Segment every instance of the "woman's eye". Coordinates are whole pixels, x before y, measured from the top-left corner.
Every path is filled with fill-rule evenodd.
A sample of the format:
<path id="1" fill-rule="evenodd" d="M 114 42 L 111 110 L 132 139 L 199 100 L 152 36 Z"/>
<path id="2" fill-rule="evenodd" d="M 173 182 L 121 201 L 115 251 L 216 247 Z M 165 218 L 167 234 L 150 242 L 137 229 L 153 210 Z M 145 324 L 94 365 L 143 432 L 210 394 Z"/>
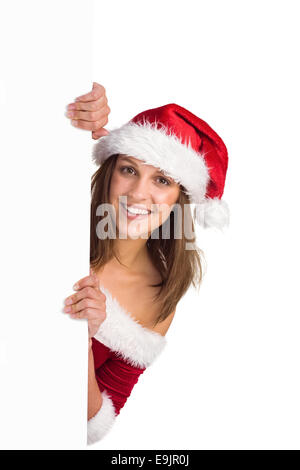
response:
<path id="1" fill-rule="evenodd" d="M 129 167 L 122 167 L 121 170 L 122 173 L 126 173 L 128 172 L 123 170 L 130 170 L 134 171 L 133 168 Z"/>
<path id="2" fill-rule="evenodd" d="M 135 171 L 132 167 L 124 166 L 125 167 L 120 167 L 120 171 L 121 173 L 130 174 L 130 175 L 135 173 Z M 160 177 L 157 179 L 161 182 L 160 183 L 167 186 L 168 185 L 170 185 L 170 182 L 166 179 L 162 177 Z"/>
<path id="3" fill-rule="evenodd" d="M 163 182 L 162 184 L 164 185 L 168 185 L 171 183 L 169 181 L 164 178 L 159 178 L 160 181 L 164 181 Z"/>

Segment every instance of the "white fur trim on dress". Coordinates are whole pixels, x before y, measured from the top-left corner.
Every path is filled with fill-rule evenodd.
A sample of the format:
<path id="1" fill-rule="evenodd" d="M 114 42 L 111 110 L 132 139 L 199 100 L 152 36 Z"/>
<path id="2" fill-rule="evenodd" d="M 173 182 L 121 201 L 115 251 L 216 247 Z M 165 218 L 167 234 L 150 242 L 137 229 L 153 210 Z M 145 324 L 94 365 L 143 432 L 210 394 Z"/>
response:
<path id="1" fill-rule="evenodd" d="M 137 123 L 130 121 L 121 127 L 113 130 L 107 135 L 100 138 L 93 148 L 92 159 L 97 165 L 101 165 L 106 159 L 115 154 L 124 154 L 142 160 L 147 164 L 158 168 L 178 183 L 182 184 L 186 190 L 186 194 L 190 197 L 191 203 L 201 202 L 205 196 L 207 185 L 210 179 L 208 169 L 203 154 L 197 153 L 193 148 L 190 141 L 183 144 L 180 139 L 165 126 L 158 128 L 157 121 L 152 122 L 145 121 Z"/>
<path id="2" fill-rule="evenodd" d="M 106 317 L 95 336 L 94 337 L 112 350 L 117 353 L 135 367 L 146 368 L 152 363 L 161 352 L 166 344 L 166 340 L 165 336 L 144 327 L 136 320 L 132 317 L 131 313 L 125 310 L 106 288 L 99 284 L 99 288 L 106 295 Z"/>
<path id="3" fill-rule="evenodd" d="M 89 445 L 94 443 L 98 441 L 104 437 L 108 432 L 111 428 L 115 420 L 116 416 L 114 406 L 112 401 L 107 392 L 104 390 L 101 392 L 102 396 L 102 404 L 100 409 L 95 416 L 88 420 L 87 427 L 87 444 Z"/>

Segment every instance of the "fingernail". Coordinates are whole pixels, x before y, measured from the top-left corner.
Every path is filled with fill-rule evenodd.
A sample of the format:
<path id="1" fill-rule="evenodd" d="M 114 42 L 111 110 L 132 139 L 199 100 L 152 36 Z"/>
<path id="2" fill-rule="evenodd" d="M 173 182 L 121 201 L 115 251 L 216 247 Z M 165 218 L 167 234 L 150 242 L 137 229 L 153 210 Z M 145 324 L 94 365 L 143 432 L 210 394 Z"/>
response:
<path id="1" fill-rule="evenodd" d="M 64 311 L 67 313 L 72 312 L 72 308 L 70 307 L 64 307 Z"/>
<path id="2" fill-rule="evenodd" d="M 75 283 L 73 287 L 74 290 L 78 290 L 79 288 L 79 284 L 77 283 Z"/>
<path id="3" fill-rule="evenodd" d="M 71 305 L 73 302 L 71 298 L 67 298 L 66 300 L 65 298 L 65 305 Z"/>
<path id="4" fill-rule="evenodd" d="M 78 124 L 77 120 L 73 120 L 72 119 L 71 124 L 76 127 L 78 126 Z"/>
<path id="5" fill-rule="evenodd" d="M 66 117 L 73 118 L 75 114 L 74 111 L 67 111 L 66 115 L 68 116 Z"/>
<path id="6" fill-rule="evenodd" d="M 67 108 L 68 110 L 72 110 L 76 109 L 76 107 L 75 103 L 72 103 L 68 105 Z"/>

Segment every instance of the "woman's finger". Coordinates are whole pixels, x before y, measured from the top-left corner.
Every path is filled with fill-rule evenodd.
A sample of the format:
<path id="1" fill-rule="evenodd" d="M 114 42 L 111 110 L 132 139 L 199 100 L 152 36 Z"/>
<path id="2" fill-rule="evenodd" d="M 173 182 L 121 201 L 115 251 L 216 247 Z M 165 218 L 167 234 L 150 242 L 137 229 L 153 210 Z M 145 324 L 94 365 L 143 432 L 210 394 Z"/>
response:
<path id="1" fill-rule="evenodd" d="M 95 274 L 92 274 L 81 279 L 74 284 L 73 289 L 77 291 L 79 291 L 79 290 L 89 286 L 94 287 L 98 287 L 99 289 L 99 282 L 100 282 L 98 278 Z"/>
<path id="2" fill-rule="evenodd" d="M 80 312 L 82 310 L 89 308 L 100 309 L 105 308 L 105 304 L 101 302 L 98 301 L 100 300 L 85 298 L 74 304 L 67 306 L 65 306 L 64 309 L 65 313 L 76 314 Z"/>
<path id="3" fill-rule="evenodd" d="M 86 94 L 80 96 L 75 99 L 75 101 L 81 101 L 85 102 L 92 101 L 99 99 L 101 96 L 105 95 L 105 88 L 101 85 L 95 82 L 93 82 L 93 87 L 92 91 Z"/>
<path id="4" fill-rule="evenodd" d="M 108 132 L 105 128 L 101 128 L 100 130 L 96 131 L 92 131 L 92 138 L 96 140 L 100 138 L 101 137 L 105 136 L 109 134 L 109 130 Z"/>
<path id="5" fill-rule="evenodd" d="M 70 315 L 71 318 L 80 319 L 97 320 L 101 322 L 103 322 L 104 321 L 106 317 L 106 313 L 104 312 L 99 312 L 99 309 L 95 309 L 90 307 L 85 309 L 84 309 L 77 313 L 71 314 Z"/>
<path id="6" fill-rule="evenodd" d="M 80 128 L 86 130 L 94 131 L 98 130 L 103 127 L 108 123 L 108 120 L 107 115 L 101 119 L 97 121 L 93 122 L 90 122 L 82 120 L 72 120 L 71 123 L 74 127 Z"/>
<path id="7" fill-rule="evenodd" d="M 96 111 L 101 109 L 102 108 L 108 107 L 108 101 L 106 95 L 103 96 L 97 100 L 88 102 L 77 102 L 71 103 L 66 106 L 67 111 L 71 111 L 75 110 L 80 111 Z"/>
<path id="8" fill-rule="evenodd" d="M 65 299 L 64 304 L 67 305 L 71 305 L 76 303 L 79 301 L 84 298 L 96 299 L 100 299 L 102 298 L 100 290 L 95 288 L 96 287 L 85 287 L 76 293 L 71 295 Z"/>
<path id="9" fill-rule="evenodd" d="M 107 107 L 103 107 L 105 108 L 100 109 L 97 111 L 74 111 L 76 110 L 71 111 L 67 111 L 66 116 L 66 117 L 79 120 L 90 121 L 88 122 L 98 121 L 102 119 L 109 114 L 109 108 Z"/>

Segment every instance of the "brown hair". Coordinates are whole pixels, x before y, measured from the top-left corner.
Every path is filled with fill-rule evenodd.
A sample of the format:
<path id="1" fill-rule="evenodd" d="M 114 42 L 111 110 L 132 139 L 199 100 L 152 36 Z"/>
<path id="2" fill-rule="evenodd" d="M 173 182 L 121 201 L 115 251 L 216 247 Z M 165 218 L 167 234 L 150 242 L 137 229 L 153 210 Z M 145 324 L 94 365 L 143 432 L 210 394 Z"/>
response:
<path id="1" fill-rule="evenodd" d="M 161 306 L 161 312 L 156 320 L 155 325 L 164 320 L 174 311 L 178 302 L 186 292 L 191 284 L 195 287 L 199 287 L 201 283 L 203 274 L 201 259 L 203 252 L 196 246 L 195 239 L 187 239 L 182 227 L 185 222 L 191 227 L 194 234 L 194 225 L 190 205 L 184 211 L 184 205 L 190 202 L 184 187 L 180 185 L 180 193 L 177 202 L 182 208 L 182 218 L 177 218 L 172 210 L 167 220 L 157 229 L 158 233 L 157 239 L 150 236 L 147 241 L 148 250 L 151 261 L 160 274 L 163 282 L 150 287 L 160 287 L 159 292 L 155 295 L 155 299 Z M 115 154 L 106 160 L 92 176 L 91 191 L 91 216 L 90 239 L 90 262 L 92 269 L 98 270 L 108 262 L 115 254 L 113 248 L 114 239 L 110 238 L 101 239 L 97 236 L 96 227 L 100 216 L 96 216 L 97 207 L 101 204 L 109 202 L 110 183 L 119 154 Z M 163 229 L 168 224 L 170 236 L 166 239 L 162 237 Z M 193 249 L 185 250 L 186 242 L 193 243 Z M 181 236 L 175 239 L 174 234 L 179 228 Z M 184 222 L 184 216 L 189 220 Z"/>

